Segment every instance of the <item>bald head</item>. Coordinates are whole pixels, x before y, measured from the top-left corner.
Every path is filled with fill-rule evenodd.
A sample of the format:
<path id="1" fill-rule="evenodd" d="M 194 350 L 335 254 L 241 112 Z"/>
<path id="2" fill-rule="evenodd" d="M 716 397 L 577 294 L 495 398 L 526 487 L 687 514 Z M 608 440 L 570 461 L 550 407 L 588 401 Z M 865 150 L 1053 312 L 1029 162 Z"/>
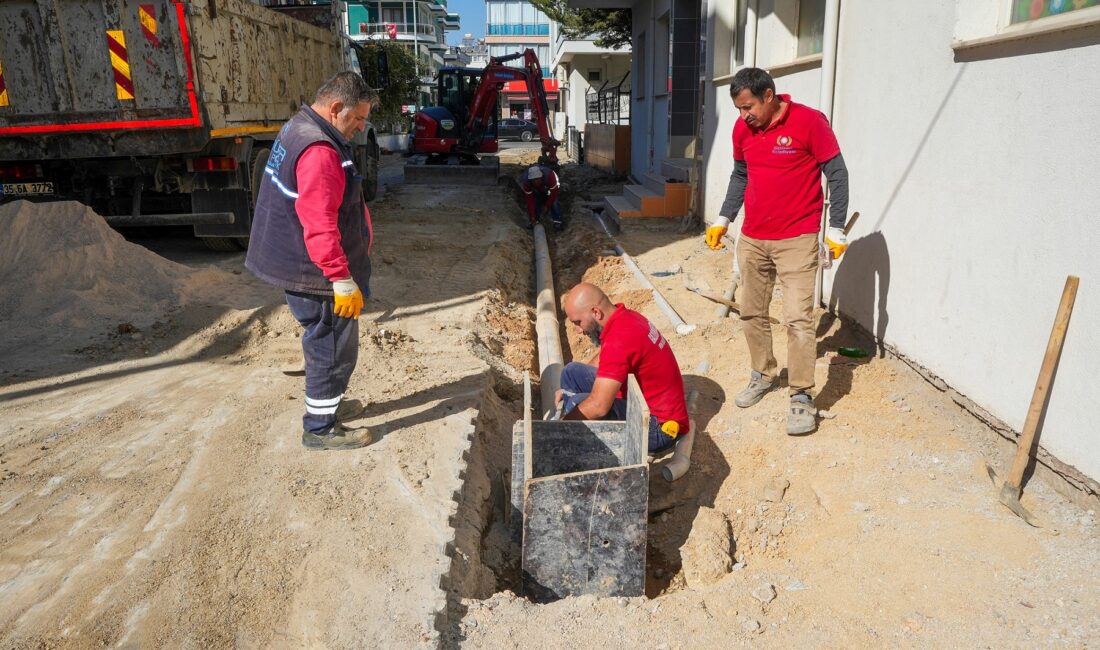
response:
<path id="1" fill-rule="evenodd" d="M 580 331 L 595 340 L 598 336 L 603 326 L 616 308 L 606 294 L 598 287 L 589 283 L 580 283 L 572 288 L 565 297 L 563 307 L 567 317 Z"/>

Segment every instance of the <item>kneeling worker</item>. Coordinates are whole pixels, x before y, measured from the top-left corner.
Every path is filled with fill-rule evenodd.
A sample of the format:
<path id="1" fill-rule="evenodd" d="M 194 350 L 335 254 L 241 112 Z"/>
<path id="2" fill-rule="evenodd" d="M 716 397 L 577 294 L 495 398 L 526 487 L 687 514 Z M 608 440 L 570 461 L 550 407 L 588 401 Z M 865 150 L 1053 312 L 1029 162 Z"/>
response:
<path id="1" fill-rule="evenodd" d="M 626 405 L 623 388 L 629 374 L 634 374 L 650 410 L 649 448 L 652 453 L 672 446 L 678 434 L 688 432 L 689 426 L 683 379 L 676 359 L 667 340 L 644 316 L 619 304 L 613 304 L 601 289 L 591 284 L 581 283 L 574 287 L 565 298 L 564 307 L 567 318 L 599 348 L 598 364 L 575 362 L 568 363 L 562 371 L 560 396 L 565 420 L 626 419 Z"/>
<path id="2" fill-rule="evenodd" d="M 519 185 L 525 196 L 529 228 L 533 227 L 548 211 L 551 215 L 555 231 L 560 231 L 564 228 L 559 200 L 559 185 L 557 173 L 547 165 L 535 164 L 520 175 Z"/>

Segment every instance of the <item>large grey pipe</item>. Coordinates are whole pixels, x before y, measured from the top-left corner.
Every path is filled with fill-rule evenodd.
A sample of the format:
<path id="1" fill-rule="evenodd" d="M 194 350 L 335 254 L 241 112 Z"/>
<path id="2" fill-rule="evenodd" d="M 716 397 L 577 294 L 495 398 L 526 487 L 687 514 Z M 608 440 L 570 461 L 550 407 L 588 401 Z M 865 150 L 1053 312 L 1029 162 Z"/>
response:
<path id="1" fill-rule="evenodd" d="M 536 328 L 540 373 L 540 390 L 542 419 L 548 419 L 555 410 L 555 396 L 560 384 L 560 377 L 563 365 L 563 358 L 559 334 L 559 322 L 557 312 L 557 301 L 554 293 L 551 260 L 544 228 L 540 223 L 534 226 L 534 253 L 536 273 Z"/>

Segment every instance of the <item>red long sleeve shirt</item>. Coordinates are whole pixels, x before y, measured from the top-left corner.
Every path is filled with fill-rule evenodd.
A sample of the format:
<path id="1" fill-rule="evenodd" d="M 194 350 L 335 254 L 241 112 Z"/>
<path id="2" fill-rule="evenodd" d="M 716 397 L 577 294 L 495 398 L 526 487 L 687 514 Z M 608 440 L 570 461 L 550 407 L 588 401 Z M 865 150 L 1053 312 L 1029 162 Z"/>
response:
<path id="1" fill-rule="evenodd" d="M 540 191 L 535 189 L 533 182 L 526 178 L 526 172 L 524 172 L 523 178 L 520 183 L 521 189 L 524 193 L 526 202 L 527 212 L 530 219 L 537 219 L 536 208 L 536 193 L 547 199 L 545 205 L 553 205 L 557 198 L 559 190 L 559 184 L 557 175 L 554 171 L 547 168 L 544 172 L 543 183 L 543 189 Z"/>
<path id="2" fill-rule="evenodd" d="M 340 156 L 332 146 L 326 143 L 315 143 L 305 149 L 298 159 L 296 170 L 298 197 L 295 201 L 295 209 L 303 229 L 305 243 L 310 259 L 330 281 L 351 277 L 347 259 L 341 244 L 341 237 L 338 227 L 338 211 L 343 199 L 346 187 L 345 173 Z M 368 232 L 368 253 L 373 242 L 373 230 L 369 210 L 364 204 L 364 219 Z"/>

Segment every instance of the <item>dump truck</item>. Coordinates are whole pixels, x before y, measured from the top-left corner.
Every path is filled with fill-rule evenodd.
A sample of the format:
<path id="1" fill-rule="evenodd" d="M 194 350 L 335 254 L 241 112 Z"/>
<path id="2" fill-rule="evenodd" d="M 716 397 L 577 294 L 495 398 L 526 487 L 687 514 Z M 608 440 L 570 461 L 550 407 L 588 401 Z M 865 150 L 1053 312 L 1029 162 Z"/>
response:
<path id="1" fill-rule="evenodd" d="M 0 4 L 0 200 L 77 200 L 92 207 L 114 226 L 188 225 L 211 249 L 229 251 L 246 247 L 256 195 L 271 144 L 286 121 L 312 99 L 319 85 L 338 71 L 358 68 L 358 60 L 342 30 L 341 6 L 268 8 L 245 0 L 3 0 Z M 356 160 L 368 201 L 376 194 L 379 150 L 373 125 L 356 138 Z"/>

